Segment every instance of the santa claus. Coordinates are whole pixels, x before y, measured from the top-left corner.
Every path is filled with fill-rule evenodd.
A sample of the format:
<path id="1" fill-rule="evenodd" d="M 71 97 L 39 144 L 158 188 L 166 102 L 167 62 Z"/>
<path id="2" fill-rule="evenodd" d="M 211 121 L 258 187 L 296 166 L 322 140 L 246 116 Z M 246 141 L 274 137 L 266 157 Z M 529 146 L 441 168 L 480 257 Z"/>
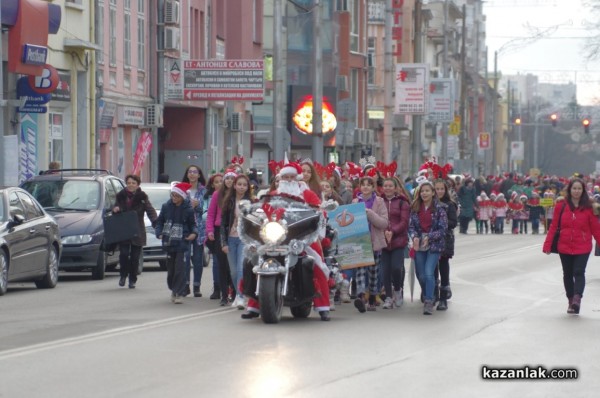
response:
<path id="1" fill-rule="evenodd" d="M 319 209 L 321 202 L 319 196 L 308 188 L 307 183 L 298 180 L 302 175 L 302 170 L 299 164 L 291 162 L 287 162 L 283 166 L 278 174 L 279 182 L 276 190 L 269 194 L 287 197 L 307 204 L 310 206 Z M 319 240 L 317 240 L 305 249 L 307 255 L 313 258 L 314 262 L 313 279 L 316 294 L 313 300 L 314 311 L 318 311 L 322 321 L 330 321 L 329 313 L 330 309 L 328 276 L 329 270 L 323 258 L 322 248 Z M 247 309 L 248 311 L 240 316 L 244 319 L 258 318 L 260 312 L 259 301 L 253 298 L 249 298 Z"/>

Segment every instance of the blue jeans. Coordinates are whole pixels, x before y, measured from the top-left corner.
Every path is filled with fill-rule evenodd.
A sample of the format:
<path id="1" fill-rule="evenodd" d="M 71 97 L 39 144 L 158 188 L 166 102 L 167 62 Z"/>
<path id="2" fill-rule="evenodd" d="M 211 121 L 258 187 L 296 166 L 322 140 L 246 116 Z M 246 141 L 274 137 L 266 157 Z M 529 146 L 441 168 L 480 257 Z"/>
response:
<path id="1" fill-rule="evenodd" d="M 198 287 L 201 285 L 201 281 L 203 270 L 203 264 L 204 246 L 196 243 L 195 239 L 190 245 L 191 250 L 186 252 L 185 257 L 185 266 L 186 284 L 190 285 L 189 284 L 190 280 L 190 273 L 193 266 L 193 285 Z"/>
<path id="2" fill-rule="evenodd" d="M 241 295 L 241 291 L 239 289 L 239 282 L 241 281 L 243 273 L 243 262 L 244 256 L 243 252 L 244 248 L 244 244 L 239 237 L 228 237 L 228 254 L 227 254 L 230 270 L 231 278 L 235 288 L 239 295 Z"/>
<path id="3" fill-rule="evenodd" d="M 424 291 L 425 300 L 433 301 L 434 297 L 435 281 L 434 272 L 439 260 L 440 254 L 439 252 L 436 253 L 428 251 L 415 251 L 415 265 L 416 275 L 422 288 Z"/>

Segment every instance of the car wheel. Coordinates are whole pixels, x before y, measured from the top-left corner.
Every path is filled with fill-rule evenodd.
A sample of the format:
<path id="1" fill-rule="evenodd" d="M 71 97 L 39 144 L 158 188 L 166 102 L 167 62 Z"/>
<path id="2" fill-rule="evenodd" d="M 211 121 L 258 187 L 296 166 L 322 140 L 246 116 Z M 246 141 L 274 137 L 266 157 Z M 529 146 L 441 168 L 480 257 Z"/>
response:
<path id="1" fill-rule="evenodd" d="M 55 247 L 51 247 L 49 251 L 48 257 L 48 261 L 46 269 L 46 275 L 40 280 L 35 281 L 36 286 L 39 288 L 53 288 L 57 285 L 58 279 L 58 271 L 59 263 L 58 258 L 57 251 Z"/>
<path id="2" fill-rule="evenodd" d="M 137 274 L 138 275 L 142 274 L 144 267 L 144 256 L 142 251 L 140 254 L 140 255 L 138 263 Z"/>
<path id="3" fill-rule="evenodd" d="M 8 278 L 8 261 L 6 253 L 2 250 L 0 250 L 0 296 L 4 295 L 5 294 L 7 290 Z"/>
<path id="4" fill-rule="evenodd" d="M 159 266 L 161 271 L 166 271 L 167 269 L 167 261 L 165 260 L 159 260 Z"/>
<path id="5" fill-rule="evenodd" d="M 107 262 L 107 258 L 108 254 L 106 252 L 100 251 L 99 252 L 98 259 L 96 267 L 93 268 L 92 273 L 92 279 L 95 280 L 103 280 L 105 277 L 105 273 Z"/>

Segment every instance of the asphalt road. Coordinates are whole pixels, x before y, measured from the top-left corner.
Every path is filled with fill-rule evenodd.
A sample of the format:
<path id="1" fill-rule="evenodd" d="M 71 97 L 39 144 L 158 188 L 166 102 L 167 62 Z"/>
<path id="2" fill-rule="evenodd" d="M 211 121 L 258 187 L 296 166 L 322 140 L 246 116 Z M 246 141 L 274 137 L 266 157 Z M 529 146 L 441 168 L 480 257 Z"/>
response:
<path id="1" fill-rule="evenodd" d="M 567 315 L 559 257 L 541 254 L 542 235 L 458 235 L 456 255 L 451 262 L 452 297 L 449 310 L 424 317 L 417 287 L 414 302 L 410 302 L 407 281 L 404 307 L 359 314 L 351 304 L 344 304 L 332 313 L 332 322 L 321 322 L 316 314 L 305 320 L 294 320 L 285 308 L 286 317 L 278 325 L 265 325 L 259 320 L 240 320 L 240 310 L 218 307 L 218 301 L 207 299 L 213 287 L 210 269 L 204 268 L 202 298 L 187 297 L 182 305 L 171 304 L 163 272 L 152 266 L 142 274 L 135 290 L 117 287 L 118 275 L 110 272 L 104 281 L 92 281 L 89 274 L 63 274 L 54 290 L 37 290 L 33 284 L 10 285 L 8 293 L 0 299 L 0 397 L 325 397 L 416 396 L 473 397 L 597 397 L 600 390 L 600 346 L 597 342 L 600 317 L 600 260 L 592 256 L 588 264 L 587 285 L 580 316 Z M 577 380 L 484 380 L 484 365 L 500 374 L 500 368 L 577 369 Z"/>

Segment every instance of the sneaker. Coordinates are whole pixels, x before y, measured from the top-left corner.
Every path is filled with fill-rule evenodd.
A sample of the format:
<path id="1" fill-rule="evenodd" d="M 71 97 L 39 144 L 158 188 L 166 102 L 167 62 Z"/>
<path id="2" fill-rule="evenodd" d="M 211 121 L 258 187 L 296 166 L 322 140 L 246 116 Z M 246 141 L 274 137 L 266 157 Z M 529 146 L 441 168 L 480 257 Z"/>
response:
<path id="1" fill-rule="evenodd" d="M 130 282 L 128 286 L 129 289 L 135 289 L 136 285 L 136 282 Z"/>
<path id="2" fill-rule="evenodd" d="M 121 276 L 118 283 L 120 287 L 124 287 L 126 282 L 127 277 L 125 276 Z"/>
<path id="3" fill-rule="evenodd" d="M 185 297 L 189 295 L 191 293 L 189 285 L 186 285 L 185 290 L 184 294 L 183 292 L 183 297 Z"/>
<path id="4" fill-rule="evenodd" d="M 368 304 L 366 308 L 367 311 L 376 311 L 377 307 L 376 304 Z"/>
<path id="5" fill-rule="evenodd" d="M 444 311 L 448 309 L 447 302 L 445 299 L 441 299 L 438 304 L 438 305 L 436 309 L 439 311 Z"/>
<path id="6" fill-rule="evenodd" d="M 212 294 L 211 294 L 209 298 L 212 300 L 219 299 L 220 299 L 220 291 L 217 289 L 215 289 Z"/>
<path id="7" fill-rule="evenodd" d="M 220 301 L 219 305 L 222 306 L 227 306 L 229 304 L 227 298 L 222 298 Z"/>
<path id="8" fill-rule="evenodd" d="M 384 309 L 392 309 L 393 307 L 393 301 L 391 297 L 386 297 L 385 301 L 382 307 Z"/>
<path id="9" fill-rule="evenodd" d="M 365 304 L 363 299 L 362 296 L 360 296 L 354 300 L 354 305 L 357 310 L 361 313 L 367 312 L 366 311 Z"/>
<path id="10" fill-rule="evenodd" d="M 174 303 L 175 301 L 175 294 L 172 293 L 170 297 L 171 302 Z"/>
<path id="11" fill-rule="evenodd" d="M 182 304 L 183 302 L 183 297 L 181 296 L 175 296 L 173 300 L 173 303 L 176 304 Z"/>
<path id="12" fill-rule="evenodd" d="M 231 300 L 230 306 L 233 307 L 237 307 L 238 303 L 238 296 L 235 296 L 233 300 L 232 302 Z"/>
<path id="13" fill-rule="evenodd" d="M 349 303 L 351 302 L 350 289 L 350 283 L 348 280 L 344 280 L 341 282 L 341 286 L 339 291 L 340 293 L 340 298 L 342 303 Z"/>
<path id="14" fill-rule="evenodd" d="M 193 291 L 194 297 L 202 297 L 202 294 L 200 292 L 200 286 L 194 286 Z"/>
<path id="15" fill-rule="evenodd" d="M 442 287 L 443 291 L 444 289 L 446 293 L 446 300 L 447 300 L 451 299 L 452 295 L 452 292 L 450 287 L 449 285 L 447 286 Z"/>
<path id="16" fill-rule="evenodd" d="M 403 290 L 399 290 L 394 292 L 394 304 L 396 308 L 398 308 L 402 307 L 403 303 Z"/>
<path id="17" fill-rule="evenodd" d="M 239 310 L 243 310 L 245 309 L 247 305 L 247 301 L 245 297 L 241 296 L 238 296 L 238 302 L 237 309 Z"/>
<path id="18" fill-rule="evenodd" d="M 424 304 L 423 314 L 426 315 L 432 315 L 433 313 L 433 302 L 429 300 L 426 300 Z"/>

